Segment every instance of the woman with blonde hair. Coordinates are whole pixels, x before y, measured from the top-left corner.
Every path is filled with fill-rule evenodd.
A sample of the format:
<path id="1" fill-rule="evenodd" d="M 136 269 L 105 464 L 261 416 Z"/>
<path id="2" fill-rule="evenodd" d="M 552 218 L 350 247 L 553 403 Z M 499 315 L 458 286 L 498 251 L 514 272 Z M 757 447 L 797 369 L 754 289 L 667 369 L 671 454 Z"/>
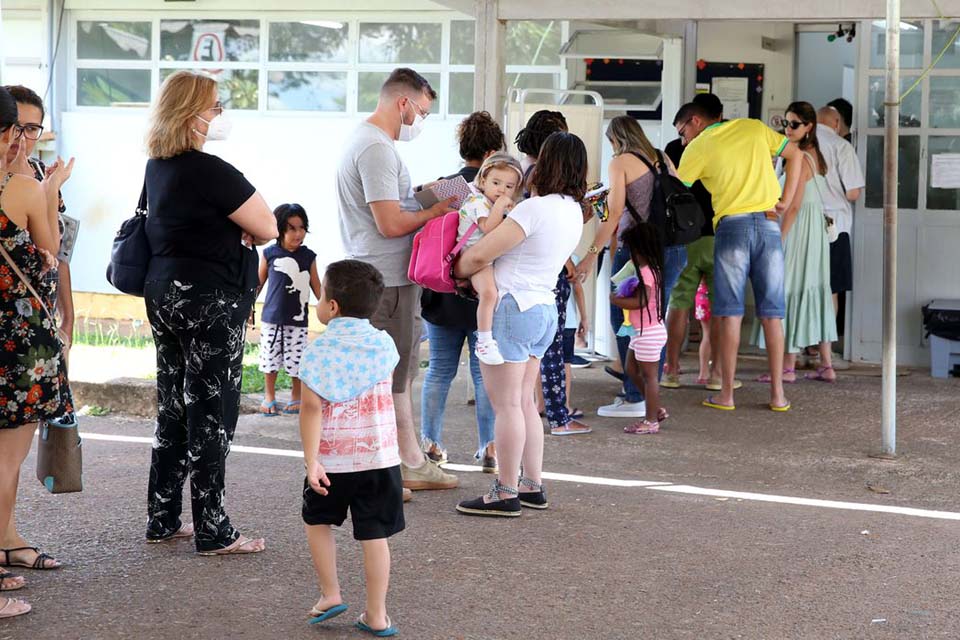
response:
<path id="1" fill-rule="evenodd" d="M 593 272 L 599 252 L 609 241 L 613 255 L 612 273 L 616 273 L 631 260 L 630 251 L 620 241 L 625 231 L 634 225 L 649 220 L 654 187 L 654 174 L 650 171 L 665 162 L 671 174 L 675 174 L 675 169 L 669 159 L 653 146 L 636 119 L 626 115 L 615 117 L 608 127 L 606 135 L 613 148 L 614 156 L 609 165 L 610 192 L 608 196 L 609 216 L 598 228 L 594 243 L 576 269 L 581 278 Z M 598 414 L 603 417 L 645 417 L 644 398 L 628 377 L 624 377 L 624 399 L 617 398 L 613 404 L 599 407 Z M 686 247 L 682 245 L 665 246 L 663 265 L 662 282 L 667 302 L 680 273 L 686 264 Z M 615 335 L 623 323 L 623 310 L 611 304 L 610 313 L 611 324 Z M 621 366 L 625 366 L 630 337 L 617 335 L 617 343 Z M 660 359 L 661 372 L 664 358 Z"/>
<path id="2" fill-rule="evenodd" d="M 152 253 L 143 295 L 157 350 L 158 413 L 149 480 L 147 542 L 157 542 L 193 536 L 199 555 L 254 553 L 264 550 L 264 539 L 247 539 L 235 529 L 223 508 L 225 461 L 238 419 L 245 327 L 256 294 L 258 257 L 252 244 L 262 244 L 278 236 L 275 216 L 259 193 L 233 165 L 203 151 L 204 142 L 227 139 L 231 127 L 219 100 L 217 82 L 207 75 L 179 70 L 164 81 L 154 107 L 147 141 L 148 159 L 144 186 L 148 205 L 146 231 Z M 189 471 L 193 525 L 181 522 L 181 489 Z"/>

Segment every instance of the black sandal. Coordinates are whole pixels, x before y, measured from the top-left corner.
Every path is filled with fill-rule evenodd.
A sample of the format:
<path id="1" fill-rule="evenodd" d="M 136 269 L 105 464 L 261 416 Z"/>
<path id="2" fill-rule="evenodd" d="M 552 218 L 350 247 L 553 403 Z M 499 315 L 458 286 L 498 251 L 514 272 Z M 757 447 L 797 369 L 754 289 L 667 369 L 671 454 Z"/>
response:
<path id="1" fill-rule="evenodd" d="M 21 581 L 18 584 L 18 580 L 22 580 L 21 576 L 10 572 L 2 572 L 0 575 L 0 592 L 19 590 L 25 586 L 25 583 Z M 11 581 L 8 585 L 7 581 Z"/>
<path id="2" fill-rule="evenodd" d="M 53 570 L 62 567 L 57 560 L 48 554 L 40 552 L 38 547 L 26 546 L 17 548 L 1 549 L 0 550 L 4 555 L 4 561 L 0 562 L 0 566 L 7 567 L 19 567 L 37 570 Z M 30 550 L 38 554 L 31 565 L 25 562 L 10 562 L 10 553 L 24 550 Z M 52 561 L 58 564 L 52 566 L 45 566 L 46 561 Z"/>

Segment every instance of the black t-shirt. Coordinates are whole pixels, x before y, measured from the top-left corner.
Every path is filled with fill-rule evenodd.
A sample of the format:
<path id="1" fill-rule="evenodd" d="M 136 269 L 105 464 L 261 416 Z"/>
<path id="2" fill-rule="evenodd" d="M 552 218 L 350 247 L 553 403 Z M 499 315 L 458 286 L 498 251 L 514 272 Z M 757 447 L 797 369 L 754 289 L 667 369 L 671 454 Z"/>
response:
<path id="1" fill-rule="evenodd" d="M 257 252 L 241 244 L 242 229 L 227 217 L 234 212 L 257 191 L 236 168 L 218 157 L 200 151 L 192 150 L 168 159 L 149 159 L 146 169 L 146 182 L 148 205 L 146 231 L 152 254 L 147 280 L 175 280 L 204 284 L 232 291 L 252 289 L 257 286 Z"/>
<path id="2" fill-rule="evenodd" d="M 705 222 L 701 231 L 701 236 L 714 236 L 714 231 L 712 221 L 714 214 L 714 210 L 712 204 L 712 197 L 699 179 L 691 186 L 691 191 L 700 206 L 705 218 Z M 664 151 L 673 163 L 675 167 L 679 167 L 685 147 L 679 139 L 675 139 L 668 143 Z"/>
<path id="3" fill-rule="evenodd" d="M 421 314 L 424 319 L 435 325 L 471 331 L 476 331 L 477 301 L 464 298 L 455 294 L 442 294 L 424 288 L 421 298 Z M 456 173 L 446 178 L 452 178 L 461 175 L 468 183 L 472 183 L 480 168 L 466 166 Z"/>

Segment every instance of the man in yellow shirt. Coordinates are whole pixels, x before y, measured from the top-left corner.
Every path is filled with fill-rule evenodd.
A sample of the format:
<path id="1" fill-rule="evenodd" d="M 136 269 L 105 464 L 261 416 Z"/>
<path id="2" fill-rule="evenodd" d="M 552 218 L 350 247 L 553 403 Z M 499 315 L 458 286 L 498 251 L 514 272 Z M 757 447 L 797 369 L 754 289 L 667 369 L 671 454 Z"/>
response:
<path id="1" fill-rule="evenodd" d="M 771 411 L 788 411 L 790 406 L 782 387 L 784 294 L 784 259 L 778 212 L 786 209 L 796 192 L 802 153 L 796 145 L 757 120 L 742 119 L 720 122 L 699 104 L 690 103 L 682 108 L 676 119 L 678 135 L 687 143 L 678 171 L 679 178 L 689 186 L 699 179 L 711 194 L 715 213 L 713 223 L 716 232 L 714 250 L 714 290 L 712 294 L 712 313 L 719 318 L 719 346 L 722 389 L 718 396 L 709 396 L 702 404 L 715 409 L 731 410 L 735 408 L 733 389 L 738 353 L 746 283 L 749 278 L 753 288 L 757 315 L 761 322 L 766 340 L 771 381 Z M 772 158 L 779 155 L 788 161 L 786 182 L 782 192 L 774 171 Z"/>

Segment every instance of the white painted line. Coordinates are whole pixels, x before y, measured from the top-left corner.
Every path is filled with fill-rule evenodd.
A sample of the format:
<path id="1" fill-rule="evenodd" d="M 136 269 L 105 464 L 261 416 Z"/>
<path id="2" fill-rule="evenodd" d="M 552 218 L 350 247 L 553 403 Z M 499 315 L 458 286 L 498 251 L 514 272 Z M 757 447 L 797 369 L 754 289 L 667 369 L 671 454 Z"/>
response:
<path id="1" fill-rule="evenodd" d="M 653 490 L 703 496 L 733 498 L 737 499 L 824 508 L 886 513 L 928 518 L 951 520 L 960 520 L 960 513 L 954 512 L 929 510 L 905 507 L 815 499 L 712 489 L 683 485 L 649 487 Z"/>
<path id="2" fill-rule="evenodd" d="M 549 472 L 543 472 L 543 479 L 584 484 L 632 488 L 643 488 L 674 493 L 727 498 L 801 506 L 893 514 L 944 520 L 960 520 L 960 513 L 956 512 L 930 510 L 906 507 L 826 500 L 704 488 L 687 485 L 676 485 L 664 482 L 629 480 Z M 232 445 L 231 452 L 298 458 L 302 457 L 302 451 L 294 450 Z M 144 437 L 87 433 L 79 433 L 82 439 L 148 444 L 153 444 L 153 438 Z M 444 469 L 465 472 L 480 472 L 482 467 L 475 465 L 447 464 Z"/>
<path id="3" fill-rule="evenodd" d="M 544 471 L 542 475 L 544 479 L 595 485 L 623 487 L 647 487 L 667 485 L 672 483 L 636 480 L 627 480 L 560 473 L 548 472 Z M 449 470 L 465 472 L 477 472 L 482 471 L 482 467 L 476 465 L 448 464 L 443 466 L 443 470 Z"/>

